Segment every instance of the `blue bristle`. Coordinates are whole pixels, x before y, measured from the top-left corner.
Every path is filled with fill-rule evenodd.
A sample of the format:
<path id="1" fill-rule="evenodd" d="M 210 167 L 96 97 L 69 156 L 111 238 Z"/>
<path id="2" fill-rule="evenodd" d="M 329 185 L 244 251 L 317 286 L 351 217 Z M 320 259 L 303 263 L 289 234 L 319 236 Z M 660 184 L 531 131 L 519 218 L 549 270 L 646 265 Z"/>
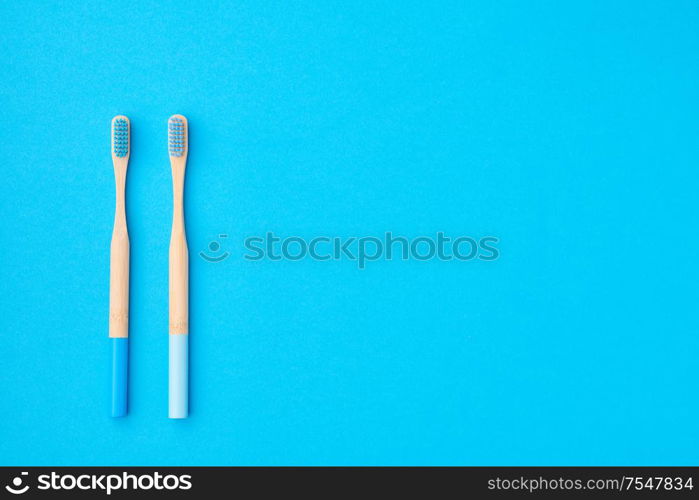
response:
<path id="1" fill-rule="evenodd" d="M 120 157 L 124 157 L 128 154 L 129 142 L 129 137 L 128 122 L 124 119 L 120 118 L 113 121 L 113 151 L 115 156 Z"/>
<path id="2" fill-rule="evenodd" d="M 171 156 L 179 157 L 183 156 L 185 149 L 185 126 L 183 120 L 180 118 L 171 118 L 169 121 L 169 152 Z"/>

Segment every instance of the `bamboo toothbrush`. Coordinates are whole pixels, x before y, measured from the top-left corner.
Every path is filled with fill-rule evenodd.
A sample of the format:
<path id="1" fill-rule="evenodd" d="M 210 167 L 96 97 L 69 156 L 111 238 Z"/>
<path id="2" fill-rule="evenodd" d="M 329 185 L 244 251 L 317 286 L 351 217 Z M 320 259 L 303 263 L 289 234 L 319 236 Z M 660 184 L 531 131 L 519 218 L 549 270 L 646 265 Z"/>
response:
<path id="1" fill-rule="evenodd" d="M 169 252 L 169 418 L 187 418 L 188 414 L 188 252 L 185 231 L 183 201 L 184 179 L 188 149 L 188 126 L 186 118 L 181 115 L 173 115 L 168 122 L 168 143 L 173 182 L 173 216 L 171 238 Z"/>
<path id="2" fill-rule="evenodd" d="M 129 240 L 126 221 L 125 206 L 125 189 L 127 168 L 130 155 L 130 122 L 126 116 L 115 116 L 112 121 L 112 157 L 115 175 L 116 193 L 115 217 L 110 252 L 110 302 L 109 335 L 112 345 L 112 392 L 111 413 L 113 417 L 124 417 L 127 413 L 128 363 L 128 327 L 129 305 Z"/>

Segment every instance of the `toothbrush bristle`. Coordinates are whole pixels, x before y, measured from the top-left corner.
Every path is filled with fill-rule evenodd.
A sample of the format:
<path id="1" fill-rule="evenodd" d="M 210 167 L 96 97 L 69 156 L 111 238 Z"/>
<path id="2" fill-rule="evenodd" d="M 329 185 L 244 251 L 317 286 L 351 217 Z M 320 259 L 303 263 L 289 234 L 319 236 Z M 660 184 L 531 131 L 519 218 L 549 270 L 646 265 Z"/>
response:
<path id="1" fill-rule="evenodd" d="M 129 122 L 124 118 L 116 118 L 113 122 L 113 132 L 112 136 L 113 152 L 116 157 L 122 158 L 128 155 L 129 149 Z"/>
<path id="2" fill-rule="evenodd" d="M 168 146 L 169 144 L 169 155 L 175 157 L 182 157 L 185 153 L 187 145 L 186 129 L 186 125 L 184 120 L 178 116 L 174 116 L 169 119 L 168 127 L 169 137 Z"/>

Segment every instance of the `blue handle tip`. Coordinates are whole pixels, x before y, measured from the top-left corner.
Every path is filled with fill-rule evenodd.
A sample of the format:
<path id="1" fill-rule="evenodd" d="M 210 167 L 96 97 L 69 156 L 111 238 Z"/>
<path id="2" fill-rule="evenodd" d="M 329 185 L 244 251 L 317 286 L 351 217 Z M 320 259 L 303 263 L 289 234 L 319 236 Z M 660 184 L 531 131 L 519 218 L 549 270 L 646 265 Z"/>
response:
<path id="1" fill-rule="evenodd" d="M 128 338 L 112 338 L 112 394 L 111 417 L 124 417 L 127 413 L 127 397 L 128 375 Z"/>

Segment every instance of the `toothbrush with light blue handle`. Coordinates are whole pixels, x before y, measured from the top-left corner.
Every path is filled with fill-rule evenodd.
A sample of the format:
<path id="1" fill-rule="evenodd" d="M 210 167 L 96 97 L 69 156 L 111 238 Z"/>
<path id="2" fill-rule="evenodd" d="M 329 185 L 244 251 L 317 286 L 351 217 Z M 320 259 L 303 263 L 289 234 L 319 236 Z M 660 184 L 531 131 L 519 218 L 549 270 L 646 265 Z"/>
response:
<path id="1" fill-rule="evenodd" d="M 183 115 L 173 115 L 168 122 L 168 147 L 173 179 L 173 215 L 172 228 L 169 255 L 169 418 L 179 419 L 188 417 L 188 339 L 189 335 L 188 322 L 188 251 L 185 231 L 183 201 L 184 179 L 188 150 L 188 123 Z"/>
<path id="2" fill-rule="evenodd" d="M 126 116 L 116 116 L 112 121 L 112 158 L 114 167 L 116 190 L 116 203 L 114 225 L 110 253 L 110 302 L 109 335 L 112 345 L 112 383 L 111 416 L 122 417 L 127 414 L 128 384 L 128 328 L 129 306 L 129 240 L 126 221 L 125 196 L 126 173 L 130 154 L 130 122 Z"/>

